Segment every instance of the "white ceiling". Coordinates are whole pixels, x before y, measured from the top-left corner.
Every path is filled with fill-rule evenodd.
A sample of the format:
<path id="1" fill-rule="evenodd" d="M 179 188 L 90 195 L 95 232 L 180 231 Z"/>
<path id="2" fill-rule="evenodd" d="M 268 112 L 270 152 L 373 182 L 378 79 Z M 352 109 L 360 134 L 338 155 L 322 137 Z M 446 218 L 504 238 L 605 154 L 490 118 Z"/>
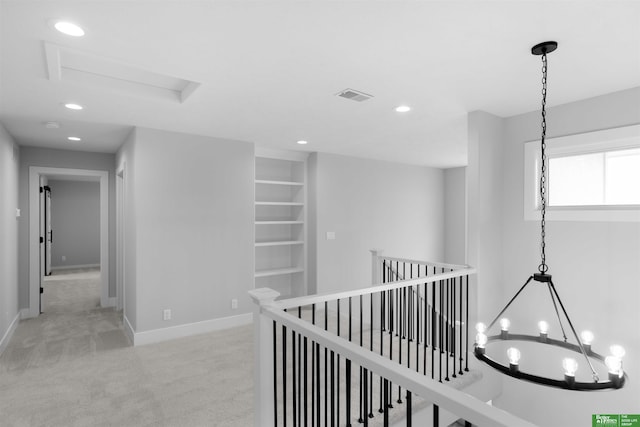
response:
<path id="1" fill-rule="evenodd" d="M 549 39 L 558 41 L 559 49 L 549 57 L 549 105 L 561 104 L 640 85 L 640 1 L 247 1 L 171 1 L 167 0 L 123 1 L 57 1 L 1 0 L 0 120 L 21 145 L 115 153 L 133 125 L 254 142 L 261 146 L 318 151 L 443 167 L 466 164 L 466 113 L 479 109 L 505 117 L 540 108 L 540 58 L 530 55 L 530 46 Z M 49 80 L 44 42 L 133 68 L 202 84 L 183 104 L 176 96 L 88 79 Z M 58 17 L 75 21 L 86 29 L 86 37 L 74 38 L 57 33 L 47 22 Z M 349 87 L 375 96 L 361 104 L 334 96 Z M 72 100 L 87 107 L 79 112 L 66 110 L 61 104 Z M 408 104 L 414 109 L 406 114 L 395 113 L 394 106 Z M 83 138 L 82 143 L 69 143 L 65 137 L 74 133 Z M 54 120 L 61 124 L 60 129 L 46 129 L 43 123 Z M 310 141 L 304 148 L 295 143 L 299 138 Z"/>

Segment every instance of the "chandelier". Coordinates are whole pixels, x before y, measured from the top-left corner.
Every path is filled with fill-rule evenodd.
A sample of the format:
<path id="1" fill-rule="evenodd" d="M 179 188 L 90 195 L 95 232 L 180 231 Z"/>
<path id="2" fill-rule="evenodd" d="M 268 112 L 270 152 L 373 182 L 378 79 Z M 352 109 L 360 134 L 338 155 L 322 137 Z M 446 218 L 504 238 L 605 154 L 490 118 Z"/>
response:
<path id="1" fill-rule="evenodd" d="M 564 389 L 585 391 L 592 390 L 617 389 L 623 387 L 627 378 L 622 367 L 622 361 L 625 351 L 620 345 L 614 345 L 610 347 L 611 354 L 605 357 L 591 349 L 594 336 L 590 331 L 584 331 L 578 335 L 553 282 L 546 263 L 545 246 L 546 182 L 545 148 L 546 126 L 547 66 L 547 54 L 555 51 L 558 45 L 556 41 L 547 41 L 533 46 L 530 53 L 542 57 L 541 163 L 540 184 L 539 188 L 541 205 L 541 261 L 538 267 L 538 272 L 530 276 L 524 284 L 488 326 L 482 323 L 476 325 L 477 334 L 475 339 L 474 352 L 476 358 L 503 373 L 515 378 L 540 384 Z M 578 362 L 573 358 L 569 357 L 562 359 L 562 366 L 557 368 L 559 374 L 564 369 L 564 377 L 554 378 L 528 373 L 520 369 L 520 351 L 513 345 L 506 350 L 508 364 L 492 359 L 486 352 L 487 346 L 501 342 L 519 342 L 531 342 L 531 343 L 562 348 L 579 354 L 586 362 L 587 367 L 591 372 L 592 381 L 576 381 L 576 373 L 578 369 Z M 547 288 L 563 335 L 563 339 L 554 339 L 548 336 L 549 325 L 545 320 L 538 323 L 539 335 L 515 334 L 510 331 L 510 321 L 502 315 L 531 282 Z M 608 379 L 600 379 L 593 365 L 594 362 L 606 365 L 608 372 Z M 562 313 L 576 343 L 568 342 L 560 311 Z M 500 333 L 489 336 L 488 332 L 499 321 Z"/>

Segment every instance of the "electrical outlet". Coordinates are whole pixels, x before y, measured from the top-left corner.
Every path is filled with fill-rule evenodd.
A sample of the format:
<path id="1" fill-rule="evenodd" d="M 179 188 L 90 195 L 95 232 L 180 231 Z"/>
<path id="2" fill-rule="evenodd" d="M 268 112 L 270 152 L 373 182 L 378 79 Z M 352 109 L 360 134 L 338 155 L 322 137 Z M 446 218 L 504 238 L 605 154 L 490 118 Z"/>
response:
<path id="1" fill-rule="evenodd" d="M 231 308 L 233 309 L 237 309 L 238 307 L 238 300 L 236 299 L 232 299 L 231 302 Z"/>
<path id="2" fill-rule="evenodd" d="M 65 262 L 66 260 L 66 256 L 63 255 L 61 258 L 62 262 Z"/>
<path id="3" fill-rule="evenodd" d="M 336 238 L 336 233 L 332 231 L 328 232 L 326 232 L 326 239 L 329 240 L 335 240 Z"/>
<path id="4" fill-rule="evenodd" d="M 171 309 L 164 309 L 163 312 L 163 320 L 168 321 L 166 320 L 171 320 Z"/>

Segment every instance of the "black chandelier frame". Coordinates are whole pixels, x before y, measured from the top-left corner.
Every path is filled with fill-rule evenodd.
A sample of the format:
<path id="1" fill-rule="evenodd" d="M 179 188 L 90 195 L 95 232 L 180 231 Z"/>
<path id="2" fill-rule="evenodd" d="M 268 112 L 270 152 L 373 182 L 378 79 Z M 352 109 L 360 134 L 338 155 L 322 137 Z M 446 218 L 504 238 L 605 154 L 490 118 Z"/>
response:
<path id="1" fill-rule="evenodd" d="M 541 261 L 538 267 L 538 273 L 531 275 L 525 283 L 490 324 L 486 330 L 492 327 L 526 287 L 533 281 L 547 286 L 563 335 L 563 340 L 549 338 L 546 332 L 541 332 L 539 336 L 520 334 L 511 334 L 504 327 L 500 334 L 486 337 L 486 343 L 479 345 L 477 341 L 474 346 L 474 354 L 476 358 L 508 376 L 538 384 L 569 390 L 586 391 L 619 389 L 623 387 L 628 378 L 622 369 L 617 372 L 609 372 L 607 380 L 600 380 L 589 358 L 605 363 L 605 357 L 591 350 L 591 345 L 582 343 L 555 288 L 546 263 L 545 244 L 546 184 L 546 165 L 545 144 L 546 130 L 547 60 L 546 55 L 557 49 L 558 43 L 554 41 L 547 41 L 536 45 L 531 48 L 531 54 L 542 57 L 542 85 L 541 160 L 540 190 L 541 208 Z M 490 343 L 499 341 L 527 341 L 567 349 L 583 355 L 591 371 L 593 382 L 576 381 L 575 376 L 566 374 L 562 380 L 549 378 L 531 374 L 521 371 L 517 362 L 506 365 L 500 363 L 488 356 L 485 351 L 485 346 Z M 558 304 L 578 344 L 569 343 L 563 325 Z"/>

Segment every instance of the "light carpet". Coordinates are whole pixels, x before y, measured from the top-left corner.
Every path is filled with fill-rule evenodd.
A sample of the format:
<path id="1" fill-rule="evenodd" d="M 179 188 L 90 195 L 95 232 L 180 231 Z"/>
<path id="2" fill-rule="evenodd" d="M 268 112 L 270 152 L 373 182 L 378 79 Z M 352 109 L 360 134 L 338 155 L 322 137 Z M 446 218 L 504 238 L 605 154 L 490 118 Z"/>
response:
<path id="1" fill-rule="evenodd" d="M 250 426 L 253 421 L 253 329 L 251 325 L 140 347 L 131 347 L 121 328 L 121 314 L 111 309 L 91 308 L 91 286 L 83 287 L 78 282 L 98 279 L 72 277 L 55 281 L 59 291 L 56 296 L 45 281 L 45 295 L 49 293 L 49 301 L 43 300 L 43 315 L 20 323 L 7 348 L 0 358 L 0 426 Z M 64 294 L 64 287 L 73 292 Z"/>

